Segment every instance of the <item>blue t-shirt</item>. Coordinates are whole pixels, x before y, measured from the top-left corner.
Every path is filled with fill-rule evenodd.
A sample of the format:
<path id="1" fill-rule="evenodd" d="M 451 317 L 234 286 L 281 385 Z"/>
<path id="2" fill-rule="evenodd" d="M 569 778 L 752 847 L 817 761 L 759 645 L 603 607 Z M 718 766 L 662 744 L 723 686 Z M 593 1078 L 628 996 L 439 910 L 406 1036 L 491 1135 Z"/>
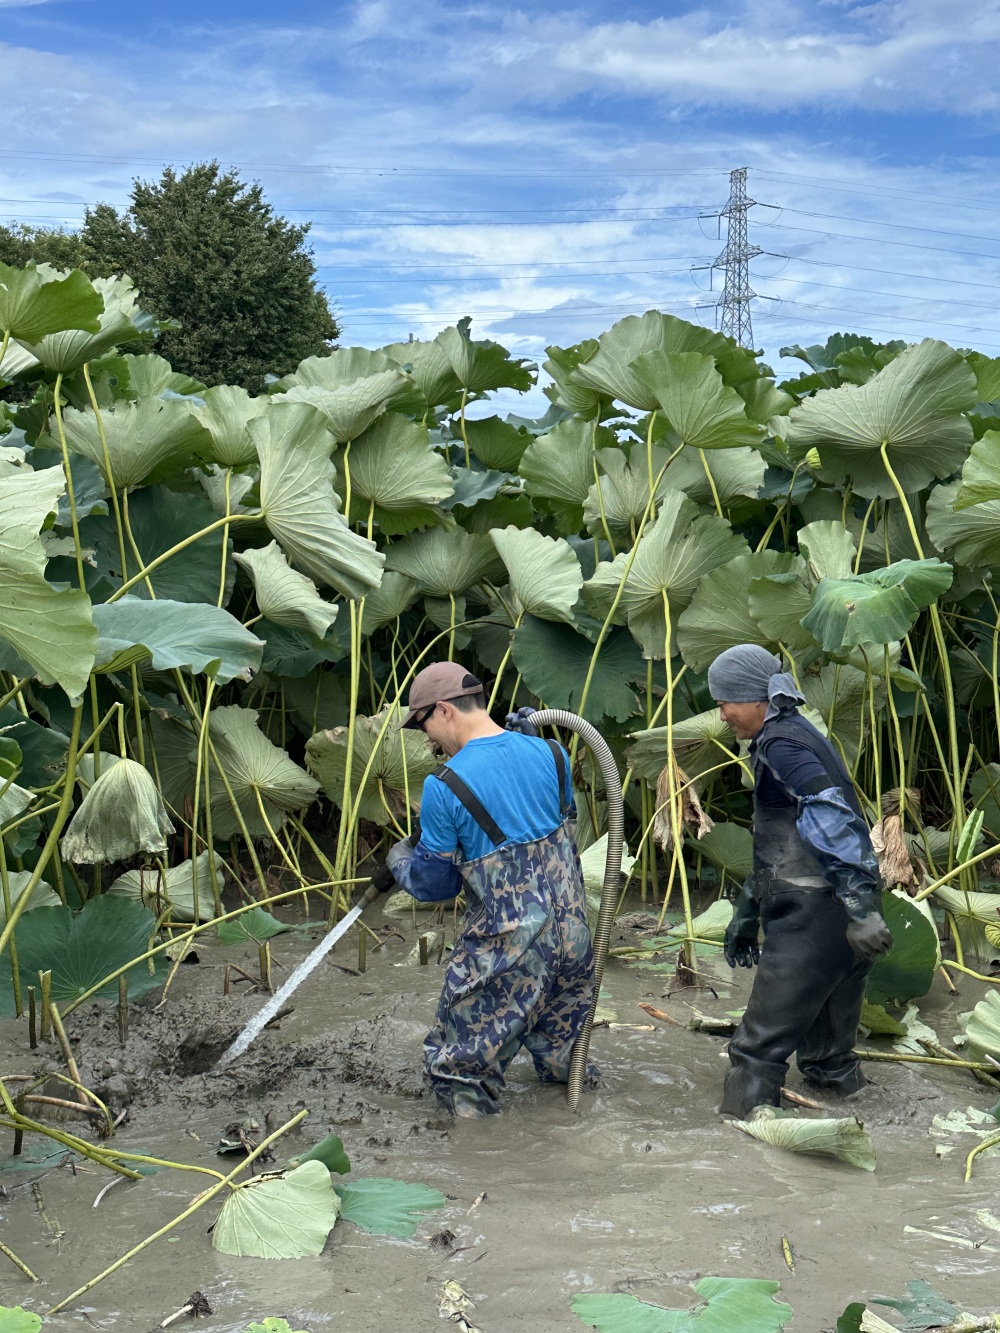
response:
<path id="1" fill-rule="evenodd" d="M 470 739 L 446 764 L 469 787 L 506 836 L 507 842 L 524 843 L 550 835 L 563 822 L 555 758 L 546 740 L 506 730 L 498 735 Z M 449 788 L 434 776 L 424 781 L 420 815 L 421 841 L 426 849 L 442 854 L 458 853 L 463 860 L 474 860 L 494 850 L 491 841 Z M 572 781 L 567 757 L 565 800 L 572 803 Z"/>

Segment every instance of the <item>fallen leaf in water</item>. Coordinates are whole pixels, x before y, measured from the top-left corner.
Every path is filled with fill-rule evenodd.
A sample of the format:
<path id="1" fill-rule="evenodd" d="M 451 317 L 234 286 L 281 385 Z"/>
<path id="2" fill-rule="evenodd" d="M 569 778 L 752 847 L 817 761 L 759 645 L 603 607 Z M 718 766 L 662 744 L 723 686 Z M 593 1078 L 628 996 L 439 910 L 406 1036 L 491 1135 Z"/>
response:
<path id="1" fill-rule="evenodd" d="M 735 1128 L 769 1145 L 789 1151 L 831 1155 L 861 1169 L 871 1171 L 875 1170 L 875 1156 L 870 1139 L 862 1124 L 855 1117 L 806 1119 L 773 1107 L 757 1107 L 750 1121 L 729 1121 Z"/>
<path id="2" fill-rule="evenodd" d="M 475 1309 L 475 1304 L 461 1286 L 452 1279 L 443 1283 L 439 1290 L 439 1316 L 452 1322 L 464 1333 L 483 1333 L 469 1322 L 467 1316 Z"/>

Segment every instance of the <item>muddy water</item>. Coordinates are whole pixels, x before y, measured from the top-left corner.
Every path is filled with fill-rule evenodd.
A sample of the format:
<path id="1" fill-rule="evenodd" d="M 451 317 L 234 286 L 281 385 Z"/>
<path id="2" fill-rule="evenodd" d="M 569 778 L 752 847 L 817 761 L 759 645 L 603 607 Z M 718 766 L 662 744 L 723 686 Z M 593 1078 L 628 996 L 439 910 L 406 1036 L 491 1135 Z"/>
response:
<path id="1" fill-rule="evenodd" d="M 560 1090 L 536 1084 L 529 1064 L 512 1066 L 505 1114 L 485 1121 L 450 1121 L 424 1096 L 419 1073 L 420 1046 L 440 986 L 440 968 L 406 961 L 415 941 L 407 920 L 359 976 L 341 969 L 356 961 L 352 940 L 341 946 L 294 997 L 295 1010 L 225 1073 L 204 1072 L 262 999 L 223 993 L 224 962 L 256 963 L 234 948 L 201 947 L 199 965 L 183 967 L 163 1013 L 136 1004 L 127 1049 L 119 1047 L 113 1009 L 95 1007 L 68 1020 L 85 1075 L 131 1112 L 115 1140 L 123 1148 L 229 1170 L 236 1159 L 214 1156 L 221 1129 L 239 1116 L 280 1124 L 304 1104 L 311 1112 L 303 1130 L 286 1140 L 285 1154 L 300 1151 L 330 1131 L 341 1133 L 357 1174 L 426 1182 L 449 1196 L 445 1211 L 428 1216 L 411 1243 L 371 1237 L 339 1222 L 321 1257 L 294 1261 L 239 1260 L 215 1253 L 206 1232 L 217 1211 L 213 1202 L 45 1326 L 147 1333 L 196 1289 L 206 1293 L 214 1313 L 197 1324 L 206 1333 L 236 1330 L 266 1315 L 285 1315 L 293 1329 L 422 1333 L 440 1328 L 437 1288 L 452 1278 L 477 1302 L 473 1321 L 486 1333 L 581 1330 L 569 1300 L 582 1291 L 621 1291 L 676 1307 L 693 1299 L 687 1285 L 707 1274 L 778 1279 L 794 1312 L 793 1333 L 831 1329 L 848 1301 L 902 1292 L 906 1280 L 921 1276 L 966 1310 L 998 1305 L 1000 1236 L 977 1223 L 976 1208 L 1000 1208 L 1000 1159 L 978 1159 L 972 1183 L 961 1184 L 967 1136 L 949 1156 L 939 1157 L 927 1129 L 934 1114 L 995 1099 L 969 1077 L 899 1065 L 866 1065 L 875 1084 L 849 1103 L 871 1131 L 878 1159 L 876 1174 L 767 1148 L 721 1122 L 715 1112 L 724 1066 L 722 1039 L 659 1023 L 653 1031 L 599 1028 L 591 1045 L 605 1081 L 572 1116 Z M 44 1311 L 185 1208 L 202 1186 L 196 1176 L 173 1171 L 116 1187 L 92 1207 L 108 1176 L 96 1170 L 62 1167 L 37 1176 L 48 1225 L 40 1214 L 29 1175 L 1 1176 L 0 1233 L 43 1280 L 33 1287 L 0 1256 L 0 1301 Z M 723 1013 L 746 1000 L 740 989 L 662 999 L 664 978 L 611 963 L 605 980 L 611 1006 L 624 1024 L 648 1022 L 635 1003 L 645 997 L 685 1021 L 687 997 L 705 1012 Z M 23 1025 L 0 1024 L 0 1070 L 33 1073 L 56 1057 L 29 1053 Z M 941 987 L 924 1005 L 924 1016 L 945 1039 L 980 991 L 949 998 Z M 306 953 L 309 939 L 285 935 L 273 942 L 277 982 Z M 904 1226 L 955 1233 L 985 1244 L 977 1250 L 904 1232 Z M 450 1252 L 429 1243 L 444 1228 L 455 1234 Z M 783 1235 L 795 1255 L 794 1275 L 781 1258 Z M 0 1158 L 10 1153 L 10 1134 L 1 1132 Z"/>

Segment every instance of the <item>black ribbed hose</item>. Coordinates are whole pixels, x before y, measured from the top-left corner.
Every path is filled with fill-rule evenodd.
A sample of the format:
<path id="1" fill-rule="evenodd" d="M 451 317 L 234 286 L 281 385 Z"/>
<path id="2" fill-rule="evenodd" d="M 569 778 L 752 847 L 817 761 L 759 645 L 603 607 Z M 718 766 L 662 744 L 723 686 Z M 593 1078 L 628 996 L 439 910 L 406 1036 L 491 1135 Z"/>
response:
<path id="1" fill-rule="evenodd" d="M 593 942 L 594 966 L 594 991 L 589 1013 L 573 1048 L 567 1092 L 570 1109 L 577 1107 L 586 1071 L 590 1039 L 608 950 L 614 909 L 619 895 L 623 837 L 623 802 L 620 776 L 612 752 L 603 738 L 593 725 L 571 712 L 555 709 L 542 709 L 531 715 L 531 723 L 538 727 L 552 725 L 572 730 L 589 746 L 600 768 L 604 780 L 607 804 L 607 852 L 600 910 Z"/>

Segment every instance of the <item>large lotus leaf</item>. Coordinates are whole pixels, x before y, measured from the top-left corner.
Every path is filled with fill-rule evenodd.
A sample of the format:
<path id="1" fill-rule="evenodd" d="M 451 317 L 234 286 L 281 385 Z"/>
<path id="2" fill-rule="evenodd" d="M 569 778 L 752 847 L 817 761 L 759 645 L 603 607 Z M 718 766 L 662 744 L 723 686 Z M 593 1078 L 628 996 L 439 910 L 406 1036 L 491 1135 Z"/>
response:
<path id="1" fill-rule="evenodd" d="M 261 669 L 271 676 L 303 677 L 320 664 L 339 661 L 350 649 L 344 638 L 350 629 L 342 622 L 343 637 L 336 628 L 328 630 L 323 637 L 301 629 L 285 627 L 264 619 L 254 625 L 255 632 L 265 642 Z"/>
<path id="2" fill-rule="evenodd" d="M 351 1222 L 365 1232 L 403 1239 L 412 1238 L 421 1219 L 421 1214 L 444 1207 L 446 1197 L 435 1189 L 418 1183 L 403 1182 L 385 1178 L 369 1178 L 336 1185 L 334 1189 L 340 1200 L 340 1214 L 343 1220 Z"/>
<path id="3" fill-rule="evenodd" d="M 895 499 L 897 493 L 880 454 L 884 443 L 890 466 L 905 494 L 919 491 L 935 479 L 945 479 L 962 465 L 973 439 L 971 426 L 962 413 L 976 402 L 975 376 L 961 355 L 942 342 L 929 339 L 910 347 L 864 385 L 848 385 L 818 393 L 791 410 L 786 441 L 797 457 L 803 457 L 811 447 L 819 451 L 822 475 L 836 482 L 848 477 L 855 493 L 865 498 Z"/>
<path id="4" fill-rule="evenodd" d="M 753 839 L 751 831 L 730 821 L 719 821 L 697 841 L 697 849 L 704 857 L 738 884 L 742 884 L 753 869 Z"/>
<path id="5" fill-rule="evenodd" d="M 534 438 L 525 431 L 494 416 L 483 419 L 466 420 L 465 429 L 470 450 L 487 468 L 505 472 L 516 472 L 525 450 Z"/>
<path id="6" fill-rule="evenodd" d="M 320 1161 L 310 1161 L 279 1177 L 269 1176 L 251 1180 L 229 1193 L 212 1233 L 212 1248 L 225 1254 L 268 1259 L 298 1258 L 320 1254 L 341 1210 L 339 1200 L 332 1187 L 330 1173 Z"/>
<path id="7" fill-rule="evenodd" d="M 568 625 L 527 616 L 514 636 L 512 656 L 527 688 L 547 706 L 581 713 L 580 704 L 596 646 Z M 644 682 L 645 666 L 638 648 L 627 629 L 612 629 L 600 646 L 582 715 L 597 724 L 606 716 L 622 722 L 640 712 L 639 699 L 631 682 Z"/>
<path id="8" fill-rule="evenodd" d="M 586 1293 L 572 1296 L 571 1304 L 574 1312 L 584 1325 L 597 1329 L 602 1333 L 738 1333 L 779 1333 L 792 1318 L 792 1308 L 773 1299 L 780 1289 L 778 1281 L 708 1276 L 692 1286 L 703 1302 L 691 1310 L 667 1309 L 646 1303 L 631 1295 Z"/>
<path id="9" fill-rule="evenodd" d="M 319 730 L 345 725 L 349 714 L 347 677 L 324 670 L 316 670 L 303 678 L 274 681 L 281 688 L 283 704 L 297 729 L 307 739 Z"/>
<path id="10" fill-rule="evenodd" d="M 466 533 L 463 528 L 452 531 L 436 528 L 431 530 L 413 534 L 391 545 L 386 554 L 386 569 L 405 575 L 416 583 L 421 592 L 434 597 L 443 598 L 461 593 L 502 567 L 492 541 L 485 535 Z"/>
<path id="11" fill-rule="evenodd" d="M 327 354 L 312 356 L 300 362 L 296 370 L 279 381 L 272 391 L 278 392 L 294 385 L 313 386 L 333 390 L 384 372 L 398 370 L 398 363 L 382 350 L 373 350 L 360 347 L 337 348 Z"/>
<path id="12" fill-rule="evenodd" d="M 744 400 L 747 416 L 753 421 L 765 426 L 775 418 L 787 415 L 796 402 L 794 397 L 775 386 L 774 380 L 762 375 L 757 378 L 746 380 L 738 384 L 738 391 Z"/>
<path id="13" fill-rule="evenodd" d="M 788 567 L 751 580 L 749 598 L 749 612 L 768 640 L 791 652 L 812 650 L 816 648 L 816 641 L 802 622 L 810 608 L 811 600 L 805 577 L 805 562 L 782 552 Z"/>
<path id="14" fill-rule="evenodd" d="M 82 330 L 95 334 L 100 328 L 100 316 L 103 310 L 103 298 L 84 274 L 76 268 L 68 273 L 59 272 L 47 265 L 38 266 L 32 261 L 22 269 L 0 264 L 0 335 L 7 334 L 30 344 L 37 342 L 46 335 L 66 330 Z"/>
<path id="15" fill-rule="evenodd" d="M 591 535 L 599 537 L 607 533 L 613 541 L 633 543 L 639 522 L 649 503 L 651 470 L 656 488 L 655 495 L 658 502 L 673 486 L 673 480 L 663 469 L 669 455 L 659 447 L 654 448 L 647 459 L 644 450 L 635 447 L 630 458 L 620 449 L 600 449 L 595 456 L 599 470 L 598 478 L 590 488 L 583 509 L 584 522 Z"/>
<path id="16" fill-rule="evenodd" d="M 531 500 L 526 494 L 516 495 L 497 495 L 492 499 L 482 500 L 469 509 L 458 509 L 455 514 L 456 519 L 465 530 L 471 533 L 488 535 L 491 530 L 511 526 L 522 528 L 532 526 L 535 517 Z"/>
<path id="17" fill-rule="evenodd" d="M 788 553 L 767 550 L 758 552 L 739 554 L 727 563 L 713 569 L 702 578 L 687 608 L 678 621 L 677 641 L 685 661 L 696 671 L 702 671 L 725 649 L 741 643 L 755 643 L 772 648 L 778 645 L 759 627 L 750 610 L 750 589 L 754 581 L 790 572 Z"/>
<path id="18" fill-rule="evenodd" d="M 995 991 L 990 991 L 980 1000 L 969 1014 L 961 1016 L 960 1020 L 968 1042 L 974 1054 L 983 1054 L 995 1059 L 1000 1059 L 1000 995 Z"/>
<path id="19" fill-rule="evenodd" d="M 82 695 L 95 659 L 97 632 L 92 622 L 90 600 L 80 590 L 57 590 L 45 581 L 46 553 L 38 533 L 66 487 L 62 470 L 48 469 L 40 473 L 24 472 L 0 478 L 0 635 L 46 684 L 58 683 L 73 700 Z"/>
<path id="20" fill-rule="evenodd" d="M 218 763 L 226 777 L 234 800 L 241 810 L 250 832 L 260 837 L 268 831 L 258 802 L 262 803 L 271 827 L 282 824 L 285 812 L 295 812 L 311 804 L 318 792 L 318 783 L 259 730 L 257 711 L 233 705 L 215 709 L 208 727 Z M 224 838 L 232 835 L 238 828 L 231 802 L 216 766 L 213 762 L 211 784 L 215 836 Z"/>
<path id="21" fill-rule="evenodd" d="M 1000 431 L 990 429 L 974 445 L 962 469 L 961 486 L 953 502 L 953 510 L 958 511 L 987 502 L 1000 500 Z"/>
<path id="22" fill-rule="evenodd" d="M 382 825 L 389 823 L 390 816 L 405 813 L 405 798 L 408 793 L 412 808 L 419 805 L 423 781 L 438 765 L 423 734 L 410 729 L 400 730 L 398 713 L 383 712 L 372 717 L 357 717 L 354 731 L 350 789 L 352 806 L 361 799 L 357 809 L 360 817 Z M 327 797 L 339 808 L 343 807 L 347 748 L 347 727 L 339 727 L 312 735 L 306 746 L 306 765 L 319 781 Z"/>
<path id="23" fill-rule="evenodd" d="M 680 612 L 689 603 L 700 583 L 711 571 L 730 562 L 746 545 L 745 540 L 732 532 L 727 521 L 717 517 L 698 517 L 698 506 L 681 492 L 667 491 L 656 519 L 646 530 L 634 554 L 622 552 L 612 561 L 599 564 L 593 577 L 585 583 L 582 596 L 593 614 L 603 618 L 609 613 L 620 585 L 625 582 L 617 613 L 618 620 L 625 619 L 647 657 L 663 658 L 667 649 L 664 597 L 669 604 L 673 630 Z"/>
<path id="24" fill-rule="evenodd" d="M 959 564 L 972 569 L 1000 564 L 1000 498 L 975 504 L 956 512 L 955 501 L 960 492 L 960 482 L 934 488 L 927 503 L 926 524 L 928 534 L 937 549 L 947 554 Z"/>
<path id="25" fill-rule="evenodd" d="M 801 687 L 809 708 L 815 711 L 830 736 L 837 739 L 844 747 L 849 768 L 859 748 L 862 735 L 870 725 L 870 708 L 868 696 L 868 678 L 865 672 L 849 664 L 828 663 L 821 668 L 819 675 L 807 674 L 801 677 Z M 885 682 L 881 675 L 874 679 L 876 713 L 885 705 Z"/>
<path id="26" fill-rule="evenodd" d="M 596 339 L 588 339 L 568 348 L 553 345 L 546 348 L 548 359 L 543 364 L 543 368 L 553 381 L 552 385 L 546 386 L 543 391 L 553 404 L 588 420 L 598 417 L 606 404 L 608 396 L 599 391 L 574 382 L 571 377 L 573 372 L 582 362 L 590 359 L 597 352 L 599 344 Z"/>
<path id="27" fill-rule="evenodd" d="M 322 639 L 337 617 L 339 606 L 324 601 L 319 595 L 313 582 L 305 576 L 290 568 L 276 541 L 266 547 L 235 554 L 234 559 L 253 579 L 258 609 L 262 615 L 275 624 L 306 630 Z"/>
<path id="28" fill-rule="evenodd" d="M 852 574 L 856 545 L 854 537 L 841 521 L 833 520 L 817 520 L 801 528 L 797 535 L 798 545 L 806 559 L 810 580 L 815 583 L 823 579 L 844 579 Z"/>
<path id="29" fill-rule="evenodd" d="M 156 322 L 138 308 L 136 292 L 130 277 L 95 278 L 92 284 L 103 300 L 103 310 L 99 317 L 99 331 L 93 333 L 77 330 L 53 332 L 34 343 L 22 338 L 22 343 L 35 359 L 51 371 L 66 373 L 76 370 L 117 344 L 133 340 L 138 334 L 157 328 Z"/>
<path id="30" fill-rule="evenodd" d="M 172 920 L 179 922 L 193 922 L 196 918 L 194 903 L 194 886 L 195 864 L 189 859 L 173 867 L 167 867 L 165 875 L 160 868 L 143 868 L 127 871 L 112 882 L 106 890 L 107 894 L 130 898 L 151 909 L 158 919 L 168 908 Z M 211 872 L 214 868 L 215 887 L 220 893 L 223 887 L 223 879 L 220 862 L 213 857 L 214 866 L 209 865 L 209 853 L 207 849 L 197 857 L 198 900 L 197 920 L 210 921 L 215 914 Z"/>
<path id="31" fill-rule="evenodd" d="M 705 452 L 686 445 L 668 467 L 664 480 L 672 488 L 683 491 L 699 504 L 714 506 L 713 484 L 721 505 L 728 506 L 739 497 L 754 499 L 764 482 L 768 464 L 756 450 L 749 448 L 729 448 Z M 711 484 L 706 473 L 706 468 L 711 475 Z"/>
<path id="32" fill-rule="evenodd" d="M 699 352 L 672 352 L 658 350 L 645 354 L 632 362 L 630 373 L 650 390 L 677 436 L 685 445 L 701 449 L 752 447 L 765 434 L 761 426 L 747 417 L 745 403 L 742 397 L 724 384 L 713 357 Z"/>
<path id="33" fill-rule="evenodd" d="M 588 925 L 593 935 L 596 931 L 602 900 L 608 857 L 608 834 L 605 833 L 580 852 L 580 862 L 584 883 Z M 627 845 L 623 843 L 618 872 L 628 877 L 637 859 L 630 854 Z M 592 826 L 588 820 L 583 827 L 592 832 Z M 578 845 L 581 838 L 578 831 Z"/>
<path id="34" fill-rule="evenodd" d="M 360 598 L 379 586 L 384 558 L 371 542 L 352 531 L 338 512 L 339 502 L 334 490 L 335 472 L 330 457 L 331 440 L 323 416 L 305 403 L 275 403 L 264 416 L 247 423 L 261 463 L 260 490 L 261 511 L 268 527 L 292 561 L 306 573 L 352 598 Z"/>
<path id="35" fill-rule="evenodd" d="M 574 608 L 579 598 L 583 577 L 581 566 L 571 547 L 564 540 L 547 537 L 534 529 L 518 529 L 513 526 L 491 533 L 491 538 L 508 572 L 512 592 L 525 612 L 546 620 L 572 621 Z"/>
<path id="36" fill-rule="evenodd" d="M 45 907 L 23 914 L 14 931 L 22 977 L 34 977 L 38 971 L 52 970 L 52 999 L 58 1002 L 76 1000 L 99 981 L 122 966 L 135 962 L 127 974 L 130 997 L 137 997 L 159 984 L 159 976 L 150 973 L 145 957 L 155 925 L 153 914 L 139 903 L 115 896 L 101 895 L 90 899 L 78 914 L 65 907 Z M 14 1011 L 9 968 L 0 969 L 0 1013 L 12 1015 Z M 100 998 L 118 997 L 117 978 L 96 993 Z"/>
<path id="37" fill-rule="evenodd" d="M 40 907 L 61 906 L 61 900 L 48 883 L 40 880 L 33 890 L 25 911 L 30 911 Z M 10 870 L 8 874 L 8 888 L 12 908 L 22 895 L 31 877 L 31 872 Z M 6 907 L 1 893 L 0 896 L 0 928 L 7 923 Z"/>
<path id="38" fill-rule="evenodd" d="M 451 464 L 449 471 L 453 487 L 452 494 L 442 504 L 442 508 L 453 511 L 458 505 L 468 510 L 483 501 L 495 498 L 501 487 L 511 479 L 509 473 L 472 467 L 468 468 Z"/>
<path id="39" fill-rule="evenodd" d="M 722 719 L 720 709 L 714 709 L 674 722 L 672 729 L 673 747 L 677 761 L 690 778 L 695 778 L 707 770 L 728 762 L 734 762 L 735 738 L 730 728 Z M 652 782 L 656 781 L 667 762 L 667 727 L 661 726 L 631 733 L 632 745 L 627 754 L 627 761 L 637 774 Z"/>
<path id="40" fill-rule="evenodd" d="M 185 667 L 196 673 L 207 672 L 224 684 L 236 678 L 246 680 L 260 667 L 264 644 L 228 612 L 213 605 L 144 599 L 127 595 L 115 602 L 94 606 L 93 611 L 94 623 L 101 636 L 97 654 L 97 670 L 116 670 L 139 659 L 132 649 L 144 648 L 156 671 Z"/>
<path id="41" fill-rule="evenodd" d="M 0 1333 L 37 1333 L 42 1324 L 42 1316 L 34 1312 L 25 1311 L 21 1306 L 13 1307 L 0 1306 Z M 66 1150 L 59 1147 L 58 1153 L 59 1159 L 64 1159 Z M 5 1163 L 5 1169 L 17 1169 L 9 1166 Z"/>
<path id="42" fill-rule="evenodd" d="M 443 347 L 438 342 L 416 341 L 389 345 L 382 349 L 391 360 L 408 371 L 426 405 L 431 408 L 448 402 L 461 392 L 461 384 Z"/>
<path id="43" fill-rule="evenodd" d="M 127 354 L 121 358 L 127 370 L 127 388 L 122 396 L 132 399 L 160 396 L 166 390 L 173 394 L 190 395 L 195 394 L 202 395 L 206 391 L 203 383 L 191 377 L 175 371 L 166 359 L 153 353 L 139 355 Z"/>
<path id="44" fill-rule="evenodd" d="M 53 782 L 65 768 L 69 738 L 54 725 L 44 726 L 23 716 L 13 704 L 7 704 L 0 712 L 0 728 L 4 737 L 17 743 L 21 753 L 19 778 L 22 785 L 29 788 L 46 786 Z"/>
<path id="45" fill-rule="evenodd" d="M 981 891 L 966 891 L 944 884 L 934 891 L 935 903 L 949 912 L 955 923 L 964 952 L 974 955 L 982 963 L 992 963 L 1000 958 L 1000 947 L 987 935 L 987 928 L 1000 926 L 1000 895 Z"/>
<path id="46" fill-rule="evenodd" d="M 216 516 L 209 501 L 200 494 L 182 494 L 163 486 L 140 489 L 128 497 L 129 527 L 143 567 L 214 523 Z M 190 543 L 147 575 L 155 597 L 180 602 L 217 602 L 224 535 L 220 528 Z M 89 518 L 80 524 L 82 545 L 93 550 L 92 563 L 84 567 L 92 600 L 103 601 L 122 585 L 121 558 L 116 522 L 111 516 Z M 130 542 L 126 544 L 127 577 L 130 581 L 141 570 Z M 138 598 L 150 597 L 145 578 L 134 584 L 128 595 Z M 224 603 L 230 593 L 236 569 L 229 563 Z"/>
<path id="47" fill-rule="evenodd" d="M 337 443 L 345 443 L 360 436 L 408 386 L 407 377 L 399 369 L 387 370 L 332 390 L 313 386 L 294 386 L 285 393 L 280 401 L 310 404 L 324 414 L 330 431 Z"/>
<path id="48" fill-rule="evenodd" d="M 21 816 L 33 802 L 35 798 L 33 793 L 4 777 L 0 777 L 0 824 L 5 824 Z"/>
<path id="49" fill-rule="evenodd" d="M 257 462 L 257 450 L 247 428 L 249 422 L 266 413 L 270 400 L 266 397 L 252 398 L 244 388 L 230 385 L 218 385 L 200 393 L 201 406 L 194 406 L 195 415 L 210 436 L 211 444 L 203 444 L 201 452 L 204 457 L 224 468 L 241 468 Z"/>
<path id="50" fill-rule="evenodd" d="M 117 490 L 165 479 L 182 471 L 197 454 L 208 454 L 211 436 L 200 424 L 189 406 L 181 400 L 142 399 L 137 402 L 121 401 L 104 410 L 101 423 L 92 411 L 67 410 L 64 417 L 66 440 L 70 450 L 88 457 L 104 471 L 105 463 L 100 427 L 104 427 L 113 483 Z"/>
<path id="51" fill-rule="evenodd" d="M 467 393 L 478 394 L 502 388 L 511 388 L 523 392 L 528 390 L 533 382 L 530 363 L 520 359 L 512 358 L 505 348 L 490 340 L 474 341 L 470 335 L 471 318 L 465 317 L 455 326 L 447 328 L 437 335 L 435 340 L 443 349 L 459 382 Z"/>
<path id="52" fill-rule="evenodd" d="M 434 508 L 452 495 L 454 486 L 446 460 L 430 447 L 427 429 L 394 412 L 386 412 L 352 444 L 349 456 L 343 459 L 343 470 L 350 469 L 352 522 L 367 520 L 370 512 L 385 532 L 397 534 L 435 521 Z"/>
<path id="53" fill-rule="evenodd" d="M 393 623 L 416 599 L 418 586 L 417 581 L 405 574 L 387 568 L 383 576 L 380 588 L 365 598 L 361 627 L 362 635 L 370 635 L 383 626 Z"/>
<path id="54" fill-rule="evenodd" d="M 833 1156 L 861 1169 L 874 1172 L 876 1164 L 874 1151 L 869 1137 L 862 1124 L 856 1117 L 807 1119 L 769 1107 L 759 1107 L 751 1120 L 729 1122 L 737 1129 L 771 1146 L 789 1151 Z"/>
<path id="55" fill-rule="evenodd" d="M 611 430 L 577 418 L 558 423 L 550 432 L 537 437 L 529 444 L 520 461 L 519 470 L 527 495 L 550 501 L 562 511 L 565 519 L 561 530 L 577 532 L 582 524 L 582 507 L 595 480 L 594 448 L 617 448 L 617 442 Z"/>
<path id="56" fill-rule="evenodd" d="M 876 961 L 868 979 L 866 994 L 870 1004 L 901 1004 L 925 995 L 930 988 L 938 962 L 938 941 L 934 927 L 917 905 L 905 897 L 889 892 L 882 892 L 882 914 L 893 936 L 893 943 L 888 953 Z"/>
<path id="57" fill-rule="evenodd" d="M 802 619 L 802 626 L 812 634 L 828 652 L 838 652 L 843 648 L 859 644 L 885 644 L 904 638 L 920 612 L 950 587 L 953 575 L 951 567 L 934 558 L 920 561 L 902 561 L 867 574 L 837 579 L 823 578 L 813 591 L 811 609 Z"/>

